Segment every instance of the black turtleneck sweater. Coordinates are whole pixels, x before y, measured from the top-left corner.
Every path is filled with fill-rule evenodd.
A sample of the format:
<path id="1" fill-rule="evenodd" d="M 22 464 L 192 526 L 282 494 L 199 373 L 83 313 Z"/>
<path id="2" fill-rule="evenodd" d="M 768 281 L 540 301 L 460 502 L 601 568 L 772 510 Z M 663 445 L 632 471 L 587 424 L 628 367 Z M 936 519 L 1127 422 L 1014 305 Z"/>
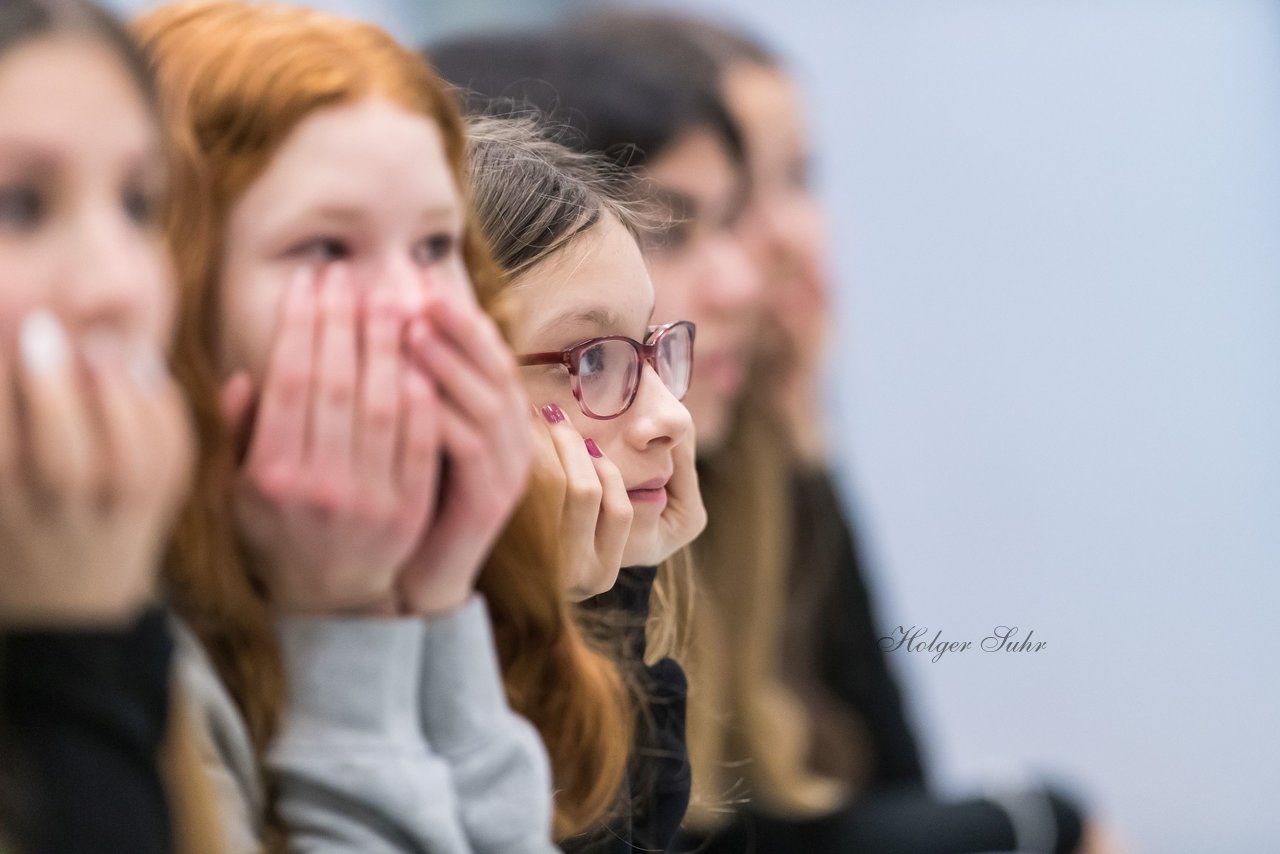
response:
<path id="1" fill-rule="evenodd" d="M 158 763 L 169 710 L 172 643 L 164 613 L 154 609 L 123 629 L 14 630 L 0 633 L 0 820 L 0 852 L 8 842 L 16 854 L 80 854 L 84 852 L 123 851 L 152 854 L 173 851 L 170 815 Z"/>
<path id="2" fill-rule="evenodd" d="M 846 854 L 966 854 L 1014 849 L 1018 845 L 1009 808 L 1023 803 L 1041 820 L 1051 815 L 1056 837 L 1034 854 L 1066 854 L 1077 849 L 1082 830 L 1082 814 L 1070 799 L 1054 789 L 1042 788 L 1013 793 L 1000 804 L 985 798 L 942 800 L 927 790 L 925 765 L 900 690 L 878 641 L 883 634 L 855 536 L 828 472 L 821 469 L 795 473 L 791 486 L 793 541 L 784 649 L 789 674 L 821 724 L 852 715 L 862 724 L 872 752 L 865 787 L 851 804 L 833 814 L 812 820 L 784 819 L 748 804 L 710 837 L 685 833 L 675 849 L 703 854 Z"/>
<path id="3" fill-rule="evenodd" d="M 647 702 L 637 715 L 635 739 L 620 797 L 621 813 L 600 830 L 560 843 L 565 854 L 635 854 L 639 852 L 663 852 L 669 850 L 689 803 L 691 775 L 685 736 L 687 680 L 679 664 L 667 657 L 648 667 L 643 663 L 646 650 L 645 625 L 649 614 L 650 594 L 658 571 L 653 567 L 623 568 L 613 589 L 583 603 L 585 607 L 618 624 L 621 663 L 638 680 Z"/>

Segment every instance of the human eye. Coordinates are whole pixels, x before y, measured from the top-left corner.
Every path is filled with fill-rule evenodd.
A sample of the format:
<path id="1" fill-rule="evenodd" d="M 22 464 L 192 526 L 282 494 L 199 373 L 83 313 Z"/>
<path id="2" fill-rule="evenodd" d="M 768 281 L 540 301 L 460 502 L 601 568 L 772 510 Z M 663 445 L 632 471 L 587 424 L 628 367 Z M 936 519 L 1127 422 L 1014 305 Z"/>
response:
<path id="1" fill-rule="evenodd" d="M 579 376 L 595 376 L 603 374 L 608 369 L 607 348 L 601 343 L 592 346 L 583 351 L 579 363 Z"/>
<path id="2" fill-rule="evenodd" d="M 0 187 L 0 228 L 23 230 L 31 229 L 38 225 L 44 214 L 47 206 L 44 196 L 33 186 L 11 185 L 6 187 Z"/>
<path id="3" fill-rule="evenodd" d="M 316 237 L 304 241 L 296 245 L 288 254 L 292 257 L 324 263 L 340 260 L 350 257 L 352 253 L 350 245 L 342 239 L 333 237 Z"/>
<path id="4" fill-rule="evenodd" d="M 646 249 L 662 251 L 677 251 L 687 246 L 693 235 L 693 223 L 688 219 L 664 224 L 645 235 L 645 243 Z"/>
<path id="5" fill-rule="evenodd" d="M 122 193 L 121 204 L 128 218 L 137 225 L 144 228 L 154 225 L 159 205 L 156 194 L 135 188 L 128 188 Z"/>
<path id="6" fill-rule="evenodd" d="M 459 241 L 455 235 L 447 232 L 439 232 L 423 238 L 414 249 L 415 261 L 423 266 L 429 266 L 449 258 L 457 248 Z"/>

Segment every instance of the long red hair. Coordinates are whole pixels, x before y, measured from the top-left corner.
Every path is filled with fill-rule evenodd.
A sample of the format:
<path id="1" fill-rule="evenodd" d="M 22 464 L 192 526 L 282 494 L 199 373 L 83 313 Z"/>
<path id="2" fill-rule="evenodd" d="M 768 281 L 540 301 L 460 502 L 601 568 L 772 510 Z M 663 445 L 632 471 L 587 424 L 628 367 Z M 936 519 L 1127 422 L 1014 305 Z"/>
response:
<path id="1" fill-rule="evenodd" d="M 163 7 L 139 20 L 135 27 L 154 64 L 171 128 L 175 204 L 166 224 L 176 250 L 180 300 L 175 372 L 190 396 L 201 441 L 194 496 L 182 513 L 171 551 L 167 579 L 173 603 L 199 637 L 243 713 L 258 752 L 264 751 L 278 727 L 286 699 L 283 671 L 264 593 L 254 582 L 238 546 L 229 497 L 237 450 L 219 411 L 219 266 L 229 208 L 264 170 L 296 126 L 314 111 L 371 97 L 382 97 L 439 125 L 454 178 L 464 188 L 465 141 L 461 116 L 439 78 L 422 59 L 374 26 L 294 7 L 224 1 Z M 614 665 L 584 640 L 564 596 L 554 557 L 554 522 L 540 514 L 537 500 L 526 500 L 503 534 L 478 583 L 489 604 L 512 706 L 538 727 L 548 747 L 555 775 L 557 836 L 578 833 L 606 812 L 622 778 L 629 744 L 626 708 Z M 474 223 L 467 222 L 462 253 L 482 304 L 500 289 L 499 274 Z"/>

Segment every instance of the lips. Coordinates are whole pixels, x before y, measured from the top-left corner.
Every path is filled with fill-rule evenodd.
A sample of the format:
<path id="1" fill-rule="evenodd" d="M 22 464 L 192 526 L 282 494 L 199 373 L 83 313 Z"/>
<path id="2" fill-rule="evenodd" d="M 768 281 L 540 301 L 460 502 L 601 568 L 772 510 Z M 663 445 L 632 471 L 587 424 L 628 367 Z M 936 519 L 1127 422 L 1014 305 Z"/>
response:
<path id="1" fill-rule="evenodd" d="M 667 500 L 666 485 L 671 477 L 669 476 L 650 479 L 626 491 L 632 503 L 664 505 Z"/>

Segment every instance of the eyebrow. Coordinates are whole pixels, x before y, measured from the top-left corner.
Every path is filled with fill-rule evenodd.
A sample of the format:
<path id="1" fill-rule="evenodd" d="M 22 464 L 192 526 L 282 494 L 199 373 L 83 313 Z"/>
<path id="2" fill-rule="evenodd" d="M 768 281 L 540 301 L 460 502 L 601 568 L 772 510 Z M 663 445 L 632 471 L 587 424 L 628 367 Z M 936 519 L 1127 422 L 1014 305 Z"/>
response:
<path id="1" fill-rule="evenodd" d="M 307 211 L 307 215 L 328 219 L 342 221 L 350 221 L 362 219 L 367 212 L 364 207 L 357 205 L 338 205 L 326 204 Z M 421 221 L 445 219 L 457 219 L 460 215 L 460 210 L 457 206 L 449 205 L 441 205 L 423 210 L 420 214 Z"/>
<path id="2" fill-rule="evenodd" d="M 555 317 L 543 324 L 540 331 L 548 332 L 564 324 L 588 325 L 604 330 L 615 328 L 619 325 L 617 314 L 603 307 L 596 307 L 586 310 L 570 310 Z"/>

